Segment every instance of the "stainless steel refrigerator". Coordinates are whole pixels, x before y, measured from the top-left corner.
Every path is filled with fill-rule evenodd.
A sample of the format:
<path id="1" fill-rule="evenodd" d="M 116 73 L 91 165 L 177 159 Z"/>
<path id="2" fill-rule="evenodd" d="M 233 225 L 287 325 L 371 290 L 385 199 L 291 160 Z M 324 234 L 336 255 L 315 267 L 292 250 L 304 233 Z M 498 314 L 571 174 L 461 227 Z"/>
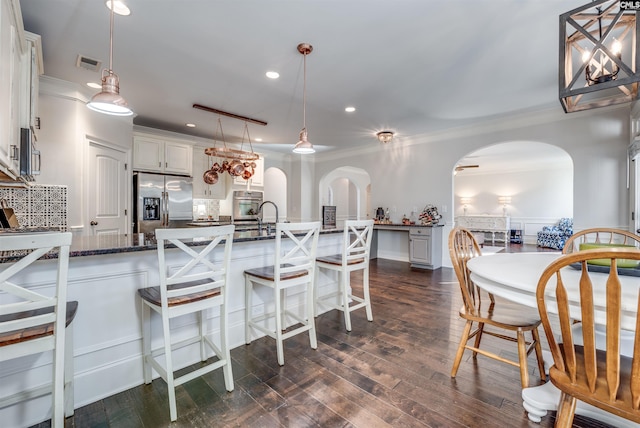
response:
<path id="1" fill-rule="evenodd" d="M 193 221 L 193 199 L 192 178 L 188 177 L 139 172 L 133 174 L 134 204 L 134 233 L 155 234 L 155 229 L 162 228 L 185 227 L 187 223 Z"/>

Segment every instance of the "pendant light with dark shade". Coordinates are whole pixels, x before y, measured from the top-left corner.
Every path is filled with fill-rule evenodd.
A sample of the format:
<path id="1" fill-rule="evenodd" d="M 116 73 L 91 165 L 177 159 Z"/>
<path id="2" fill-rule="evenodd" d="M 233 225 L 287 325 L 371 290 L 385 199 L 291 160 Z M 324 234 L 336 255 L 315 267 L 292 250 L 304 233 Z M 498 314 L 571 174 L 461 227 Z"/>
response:
<path id="1" fill-rule="evenodd" d="M 293 150 L 294 153 L 305 154 L 310 154 L 315 152 L 313 145 L 307 140 L 306 117 L 306 56 L 312 52 L 313 48 L 310 44 L 306 43 L 302 43 L 297 46 L 297 50 L 304 56 L 304 75 L 303 98 L 303 127 L 300 133 L 300 140 L 295 146 Z"/>
<path id="2" fill-rule="evenodd" d="M 110 40 L 109 63 L 109 69 L 102 70 L 102 91 L 93 96 L 91 100 L 87 105 L 90 109 L 98 112 L 111 115 L 122 116 L 129 116 L 133 114 L 132 110 L 128 106 L 127 102 L 119 93 L 119 78 L 113 71 L 112 62 L 113 64 L 113 37 L 114 13 L 113 0 L 107 2 L 110 12 Z"/>

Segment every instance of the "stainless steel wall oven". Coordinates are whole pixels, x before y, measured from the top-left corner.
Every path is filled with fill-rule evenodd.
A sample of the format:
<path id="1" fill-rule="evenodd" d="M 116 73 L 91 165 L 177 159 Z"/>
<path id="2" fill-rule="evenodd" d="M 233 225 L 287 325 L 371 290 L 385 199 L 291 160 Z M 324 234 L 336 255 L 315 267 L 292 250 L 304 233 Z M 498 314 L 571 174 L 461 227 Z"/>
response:
<path id="1" fill-rule="evenodd" d="M 254 191 L 233 191 L 233 222 L 242 221 L 258 221 L 258 210 L 260 205 L 263 201 L 263 193 Z"/>

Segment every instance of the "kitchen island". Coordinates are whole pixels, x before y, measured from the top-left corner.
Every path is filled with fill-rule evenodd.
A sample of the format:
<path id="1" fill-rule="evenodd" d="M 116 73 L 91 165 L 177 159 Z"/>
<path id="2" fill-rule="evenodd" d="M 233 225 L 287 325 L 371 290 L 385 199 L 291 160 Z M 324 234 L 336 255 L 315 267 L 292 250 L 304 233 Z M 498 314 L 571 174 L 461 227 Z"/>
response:
<path id="1" fill-rule="evenodd" d="M 138 235 L 128 236 L 74 237 L 70 253 L 68 285 L 68 299 L 79 301 L 78 312 L 73 324 L 75 378 L 75 408 L 86 405 L 143 383 L 140 302 L 137 292 L 139 288 L 156 285 L 159 281 L 155 241 L 138 242 Z M 244 331 L 245 307 L 243 270 L 272 264 L 275 244 L 274 236 L 254 231 L 236 232 L 232 249 L 231 278 L 229 289 L 229 341 L 231 347 L 245 346 Z M 0 395 L 27 387 L 41 384 L 51 377 L 51 352 L 5 362 L 0 367 Z M 2 426 L 29 426 L 50 418 L 51 401 L 49 395 L 0 410 Z M 36 262 L 28 274 L 18 279 L 44 293 L 53 289 L 55 261 L 44 259 Z M 321 230 L 318 247 L 318 256 L 339 253 L 342 241 L 342 229 Z M 172 323 L 172 336 L 178 341 L 197 329 L 195 317 L 185 316 Z M 272 293 L 267 289 L 254 290 L 252 313 L 258 314 L 271 311 Z M 303 287 L 290 289 L 286 295 L 287 307 L 302 317 L 304 313 Z M 199 352 L 196 344 L 191 352 L 175 353 L 174 367 L 182 367 L 199 361 Z M 322 272 L 319 276 L 318 285 L 323 295 L 337 290 L 337 278 L 330 273 Z M 152 326 L 154 347 L 162 340 L 161 325 L 157 316 Z M 169 249 L 167 255 L 169 268 L 182 260 L 181 251 Z M 218 311 L 211 311 L 208 320 L 217 342 Z M 0 263 L 15 261 L 15 255 L 0 253 Z M 204 245 L 207 240 L 190 244 L 195 246 Z"/>

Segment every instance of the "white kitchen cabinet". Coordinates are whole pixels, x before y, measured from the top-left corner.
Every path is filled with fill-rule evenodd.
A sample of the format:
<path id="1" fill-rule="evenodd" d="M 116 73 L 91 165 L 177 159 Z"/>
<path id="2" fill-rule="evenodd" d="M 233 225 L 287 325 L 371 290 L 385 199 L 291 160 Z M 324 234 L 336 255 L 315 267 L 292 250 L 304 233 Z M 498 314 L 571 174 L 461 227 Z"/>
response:
<path id="1" fill-rule="evenodd" d="M 35 135 L 37 108 L 39 75 L 43 73 L 42 64 L 42 53 L 40 41 L 40 36 L 24 31 L 19 3 L 17 0 L 1 1 L 0 8 L 0 171 L 12 179 L 17 178 L 20 174 L 20 148 L 21 128 L 29 128 Z M 35 164 L 40 164 L 38 159 Z"/>
<path id="2" fill-rule="evenodd" d="M 254 170 L 254 174 L 249 180 L 249 187 L 264 187 L 264 159 L 262 155 L 259 155 L 259 159 L 255 160 L 256 166 Z M 233 184 L 237 185 L 247 186 L 247 181 L 241 177 L 234 177 Z"/>
<path id="3" fill-rule="evenodd" d="M 204 172 L 210 168 L 214 161 L 212 157 L 204 153 L 205 147 L 194 146 L 193 151 L 193 198 L 210 199 L 226 199 L 226 180 L 229 173 L 218 173 L 218 182 L 212 186 L 204 182 L 203 177 Z"/>
<path id="4" fill-rule="evenodd" d="M 19 2 L 15 0 L 0 2 L 0 167 L 0 171 L 12 178 L 16 178 L 19 174 L 19 160 L 20 116 L 21 108 L 25 102 L 21 100 L 22 70 L 22 57 L 24 50 L 24 37 Z"/>
<path id="5" fill-rule="evenodd" d="M 165 155 L 164 164 L 165 162 L 164 172 L 177 173 L 184 173 L 190 175 L 192 174 L 192 146 L 187 144 L 183 144 L 170 142 L 166 142 L 164 151 Z"/>
<path id="6" fill-rule="evenodd" d="M 23 103 L 20 122 L 22 127 L 31 128 L 35 134 L 38 126 L 37 122 L 38 112 L 39 76 L 44 72 L 41 40 L 41 36 L 29 32 L 25 32 L 25 49 L 22 56 L 22 92 L 21 99 Z"/>
<path id="7" fill-rule="evenodd" d="M 134 136 L 133 153 L 133 169 L 137 171 L 146 171 L 187 175 L 192 176 L 192 146 L 189 144 L 176 142 L 158 137 L 144 136 Z"/>
<path id="8" fill-rule="evenodd" d="M 434 269 L 441 267 L 442 251 L 441 252 L 442 242 L 442 227 L 433 227 L 411 228 L 409 231 L 409 255 L 411 266 L 419 268 Z"/>

